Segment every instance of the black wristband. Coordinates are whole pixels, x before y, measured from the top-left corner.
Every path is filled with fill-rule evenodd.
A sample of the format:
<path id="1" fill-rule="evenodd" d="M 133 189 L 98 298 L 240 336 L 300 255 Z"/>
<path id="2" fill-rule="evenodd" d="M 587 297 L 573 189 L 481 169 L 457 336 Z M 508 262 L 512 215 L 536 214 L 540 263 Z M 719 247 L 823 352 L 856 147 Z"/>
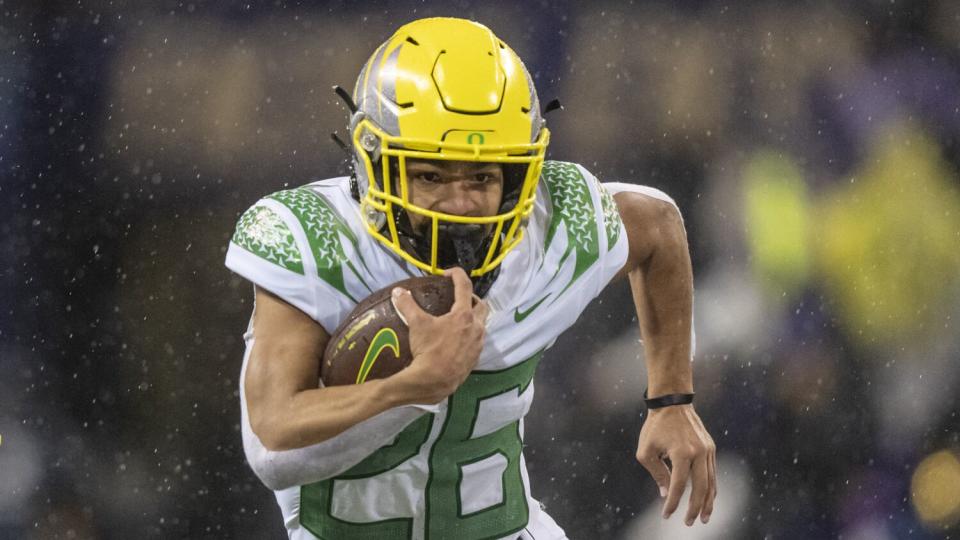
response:
<path id="1" fill-rule="evenodd" d="M 644 396 L 644 400 L 648 409 L 657 409 L 677 405 L 683 405 L 692 403 L 694 398 L 695 393 L 685 394 L 669 394 L 653 398 L 647 398 L 647 392 L 645 389 Z"/>

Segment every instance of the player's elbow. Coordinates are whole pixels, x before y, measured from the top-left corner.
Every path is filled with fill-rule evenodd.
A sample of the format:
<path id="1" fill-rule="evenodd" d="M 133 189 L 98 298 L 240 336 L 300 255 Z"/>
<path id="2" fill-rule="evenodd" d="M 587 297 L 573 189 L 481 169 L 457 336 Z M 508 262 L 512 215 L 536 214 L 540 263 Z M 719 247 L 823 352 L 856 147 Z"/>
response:
<path id="1" fill-rule="evenodd" d="M 294 431 L 286 428 L 285 423 L 276 415 L 263 414 L 252 417 L 250 427 L 252 431 L 262 444 L 266 450 L 275 452 L 293 449 L 298 446 Z"/>
<path id="2" fill-rule="evenodd" d="M 262 418 L 255 426 L 252 422 L 243 426 L 243 444 L 245 456 L 251 469 L 264 485 L 271 490 L 281 490 L 296 484 L 290 469 L 290 458 L 284 459 L 285 455 L 292 454 L 287 450 L 284 439 L 279 431 L 269 426 L 270 422 Z"/>
<path id="3" fill-rule="evenodd" d="M 297 430 L 294 424 L 296 416 L 293 412 L 292 400 L 296 397 L 287 392 L 283 392 L 269 386 L 268 378 L 248 370 L 245 389 L 246 393 L 244 402 L 247 412 L 247 427 L 269 451 L 279 451 L 297 448 Z"/>

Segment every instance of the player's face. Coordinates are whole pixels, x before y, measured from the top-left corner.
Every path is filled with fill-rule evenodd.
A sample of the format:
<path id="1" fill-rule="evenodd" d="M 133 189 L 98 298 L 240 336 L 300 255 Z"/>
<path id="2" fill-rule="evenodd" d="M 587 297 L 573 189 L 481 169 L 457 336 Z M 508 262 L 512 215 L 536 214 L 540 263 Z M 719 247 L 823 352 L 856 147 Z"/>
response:
<path id="1" fill-rule="evenodd" d="M 477 217 L 497 215 L 502 200 L 504 177 L 501 164 L 457 161 L 431 160 L 415 160 L 411 159 L 406 162 L 409 199 L 415 205 L 426 209 L 455 215 Z M 409 216 L 415 231 L 427 218 L 410 211 Z"/>

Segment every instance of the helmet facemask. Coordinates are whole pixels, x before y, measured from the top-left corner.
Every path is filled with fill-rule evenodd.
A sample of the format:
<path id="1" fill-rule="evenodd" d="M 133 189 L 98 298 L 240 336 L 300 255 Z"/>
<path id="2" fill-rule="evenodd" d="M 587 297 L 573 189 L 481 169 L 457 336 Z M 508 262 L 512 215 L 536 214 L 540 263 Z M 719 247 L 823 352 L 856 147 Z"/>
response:
<path id="1" fill-rule="evenodd" d="M 494 240 L 495 228 L 493 224 L 471 223 L 452 223 L 439 219 L 436 241 L 437 265 L 441 268 L 459 266 L 469 274 L 474 270 L 481 268 Z M 402 208 L 395 208 L 395 216 L 402 245 L 424 261 L 430 260 L 433 252 L 432 220 L 421 219 L 418 226 L 412 226 L 409 212 Z M 502 183 L 497 214 L 506 214 L 514 209 L 519 199 L 527 167 L 519 164 L 504 164 L 499 166 L 502 173 Z M 403 192 L 399 187 L 401 181 L 400 176 L 396 171 L 392 171 L 393 185 L 396 192 Z M 505 242 L 505 234 L 502 227 L 496 241 L 500 243 Z M 505 228 L 509 230 L 511 223 L 507 221 Z"/>
<path id="2" fill-rule="evenodd" d="M 361 212 L 371 234 L 417 267 L 435 274 L 441 274 L 446 267 L 461 266 L 473 277 L 483 275 L 499 265 L 508 252 L 521 241 L 526 223 L 533 208 L 537 184 L 549 135 L 545 127 L 536 143 L 514 147 L 469 145 L 408 140 L 384 134 L 370 119 L 362 119 L 354 132 L 354 148 L 359 160 L 357 164 L 358 176 L 364 173 L 366 189 L 361 191 Z M 405 161 L 411 158 L 430 160 L 465 161 L 502 164 L 504 180 L 502 197 L 497 213 L 490 216 L 464 216 L 439 212 L 418 206 L 411 201 Z M 410 214 L 422 216 L 416 228 L 411 225 Z M 393 179 L 384 183 L 383 178 Z"/>

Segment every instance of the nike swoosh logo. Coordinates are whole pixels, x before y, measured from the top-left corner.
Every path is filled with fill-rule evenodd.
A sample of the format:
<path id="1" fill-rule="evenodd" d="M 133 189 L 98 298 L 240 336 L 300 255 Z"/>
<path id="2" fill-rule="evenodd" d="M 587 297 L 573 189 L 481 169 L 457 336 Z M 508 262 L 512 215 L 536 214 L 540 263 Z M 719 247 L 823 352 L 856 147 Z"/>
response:
<path id="1" fill-rule="evenodd" d="M 522 321 L 541 304 L 550 296 L 549 294 L 542 298 L 525 311 L 520 311 L 519 307 L 515 310 L 514 317 L 515 322 L 518 323 Z"/>
<path id="2" fill-rule="evenodd" d="M 400 355 L 398 336 L 392 328 L 383 328 L 375 335 L 366 352 L 357 375 L 356 384 L 361 384 L 365 381 L 370 371 L 384 349 L 390 348 L 398 359 Z"/>

